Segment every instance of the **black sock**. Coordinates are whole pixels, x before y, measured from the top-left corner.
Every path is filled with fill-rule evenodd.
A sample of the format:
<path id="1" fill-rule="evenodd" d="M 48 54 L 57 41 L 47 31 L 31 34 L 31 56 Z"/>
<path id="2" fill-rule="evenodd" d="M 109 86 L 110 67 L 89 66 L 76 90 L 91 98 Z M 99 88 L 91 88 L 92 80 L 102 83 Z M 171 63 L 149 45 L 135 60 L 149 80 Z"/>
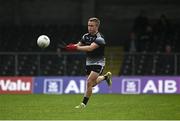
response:
<path id="1" fill-rule="evenodd" d="M 88 97 L 84 97 L 83 99 L 83 103 L 86 105 L 89 99 Z"/>
<path id="2" fill-rule="evenodd" d="M 107 80 L 107 76 L 103 76 L 105 77 L 104 80 Z"/>

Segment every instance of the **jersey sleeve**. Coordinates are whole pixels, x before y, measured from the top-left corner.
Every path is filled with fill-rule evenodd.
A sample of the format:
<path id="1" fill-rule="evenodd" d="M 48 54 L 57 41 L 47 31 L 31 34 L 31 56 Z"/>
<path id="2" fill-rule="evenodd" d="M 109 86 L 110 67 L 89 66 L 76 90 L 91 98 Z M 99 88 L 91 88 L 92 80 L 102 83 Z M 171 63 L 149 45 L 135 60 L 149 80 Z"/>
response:
<path id="1" fill-rule="evenodd" d="M 105 38 L 100 37 L 96 38 L 96 40 L 94 42 L 99 45 L 105 45 L 106 43 L 104 39 Z"/>

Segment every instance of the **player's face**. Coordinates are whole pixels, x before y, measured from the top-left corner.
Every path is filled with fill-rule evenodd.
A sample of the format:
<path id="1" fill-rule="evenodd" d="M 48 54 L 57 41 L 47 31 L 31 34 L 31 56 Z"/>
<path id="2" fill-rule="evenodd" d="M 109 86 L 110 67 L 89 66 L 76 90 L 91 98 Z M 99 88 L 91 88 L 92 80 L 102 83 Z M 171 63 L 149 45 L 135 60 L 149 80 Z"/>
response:
<path id="1" fill-rule="evenodd" d="M 92 21 L 88 21 L 88 32 L 91 34 L 96 34 L 98 32 L 98 28 L 96 23 Z"/>

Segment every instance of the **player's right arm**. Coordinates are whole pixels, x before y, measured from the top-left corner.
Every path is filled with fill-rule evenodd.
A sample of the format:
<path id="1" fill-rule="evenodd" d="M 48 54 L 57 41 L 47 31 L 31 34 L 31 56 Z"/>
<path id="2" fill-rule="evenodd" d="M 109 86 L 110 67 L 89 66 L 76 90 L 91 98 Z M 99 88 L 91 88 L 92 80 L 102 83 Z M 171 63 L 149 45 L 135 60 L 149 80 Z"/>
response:
<path id="1" fill-rule="evenodd" d="M 75 44 L 71 44 L 73 43 L 67 45 L 65 49 L 69 51 L 73 51 L 77 50 L 77 47 L 82 46 L 84 45 L 83 40 L 84 42 L 84 34 L 82 38 L 78 43 Z"/>
<path id="2" fill-rule="evenodd" d="M 80 51 L 88 52 L 92 51 L 100 46 L 94 42 L 92 43 L 90 44 L 92 45 L 80 46 L 76 46 L 77 48 L 76 49 Z"/>

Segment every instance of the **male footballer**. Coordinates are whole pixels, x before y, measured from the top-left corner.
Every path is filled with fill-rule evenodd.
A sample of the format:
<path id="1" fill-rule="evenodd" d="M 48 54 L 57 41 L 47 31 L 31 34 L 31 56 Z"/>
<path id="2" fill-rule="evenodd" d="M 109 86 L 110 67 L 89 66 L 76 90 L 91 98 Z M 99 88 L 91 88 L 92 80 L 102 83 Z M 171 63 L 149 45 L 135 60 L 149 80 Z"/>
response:
<path id="1" fill-rule="evenodd" d="M 82 101 L 82 103 L 79 103 L 81 104 L 74 107 L 77 108 L 85 108 L 92 94 L 92 88 L 101 82 L 101 81 L 106 80 L 106 81 L 109 87 L 112 83 L 112 76 L 111 72 L 107 72 L 105 75 L 101 75 L 105 66 L 105 62 L 104 51 L 106 43 L 104 38 L 100 32 L 98 31 L 100 24 L 100 20 L 97 18 L 93 17 L 88 20 L 88 33 L 87 33 L 83 35 L 81 40 L 76 44 L 70 44 L 66 46 L 66 49 L 70 51 L 75 50 L 82 51 L 87 53 L 86 60 L 86 68 L 87 80 L 86 91 Z"/>

